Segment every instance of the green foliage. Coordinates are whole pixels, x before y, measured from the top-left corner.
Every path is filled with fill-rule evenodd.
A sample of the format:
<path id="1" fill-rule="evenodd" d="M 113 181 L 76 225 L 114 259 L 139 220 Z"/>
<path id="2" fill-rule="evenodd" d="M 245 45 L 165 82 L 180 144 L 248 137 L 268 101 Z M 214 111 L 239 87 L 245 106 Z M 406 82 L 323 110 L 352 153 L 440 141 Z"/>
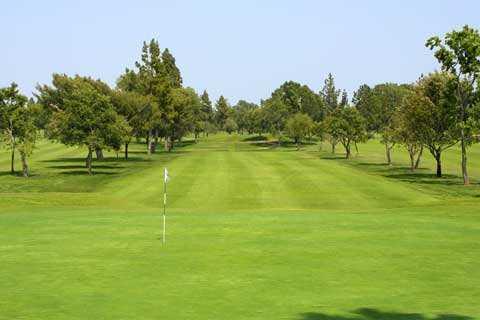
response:
<path id="1" fill-rule="evenodd" d="M 228 102 L 224 97 L 222 94 L 217 101 L 215 105 L 215 120 L 216 124 L 220 129 L 225 130 L 225 126 L 227 119 L 231 116 L 233 111 L 230 106 Z"/>
<path id="2" fill-rule="evenodd" d="M 339 102 L 338 102 L 341 91 L 336 89 L 334 78 L 333 76 L 330 72 L 325 80 L 324 85 L 321 91 L 321 94 L 323 98 L 323 100 L 327 109 L 328 113 L 330 113 L 336 110 L 339 106 Z"/>
<path id="3" fill-rule="evenodd" d="M 70 146 L 86 146 L 88 150 L 86 165 L 89 173 L 91 173 L 91 157 L 94 150 L 111 147 L 118 150 L 121 143 L 125 142 L 131 129 L 128 125 L 127 121 L 116 112 L 111 98 L 99 83 L 88 78 L 77 76 L 72 78 L 65 75 L 53 74 L 52 86 L 38 86 L 39 93 L 38 98 L 40 103 L 46 108 L 51 108 L 53 112 L 46 131 L 48 137 Z"/>
<path id="4" fill-rule="evenodd" d="M 351 148 L 352 144 L 356 145 L 357 143 L 365 141 L 367 139 L 366 124 L 365 120 L 357 109 L 352 107 L 347 107 L 345 108 L 340 108 L 327 117 L 324 124 L 325 131 L 329 136 L 337 141 L 341 142 L 345 149 L 347 160 L 351 155 Z"/>
<path id="5" fill-rule="evenodd" d="M 229 134 L 231 134 L 239 129 L 239 128 L 236 122 L 233 118 L 228 118 L 225 123 L 224 130 Z"/>
<path id="6" fill-rule="evenodd" d="M 202 107 L 201 101 L 193 88 L 177 88 L 172 90 L 171 95 L 171 106 L 173 111 L 172 115 L 173 115 L 169 122 L 170 124 L 167 128 L 167 136 L 173 137 L 174 139 L 179 140 L 190 132 L 198 132 L 201 130 L 200 123 L 201 122 L 200 111 Z"/>
<path id="7" fill-rule="evenodd" d="M 169 51 L 167 47 L 163 52 L 162 55 L 162 63 L 164 67 L 166 75 L 170 82 L 170 86 L 174 88 L 178 88 L 182 86 L 182 78 L 180 72 L 180 71 L 176 65 L 176 61 L 172 54 Z"/>
<path id="8" fill-rule="evenodd" d="M 10 149 L 11 155 L 11 173 L 15 172 L 14 164 L 15 156 L 15 151 L 19 151 L 22 160 L 23 176 L 29 176 L 29 168 L 27 159 L 33 151 L 35 145 L 37 134 L 37 129 L 35 125 L 35 114 L 33 104 L 27 103 L 27 98 L 20 93 L 17 84 L 13 83 L 8 87 L 0 88 L 0 133 L 5 144 Z"/>
<path id="9" fill-rule="evenodd" d="M 432 155 L 437 161 L 437 176 L 442 177 L 441 158 L 442 152 L 457 143 L 461 136 L 457 122 L 455 90 L 455 78 L 448 73 L 433 73 L 420 79 L 415 87 L 404 100 L 399 115 L 404 130 L 405 130 L 415 138 L 418 143 L 426 146 Z"/>
<path id="10" fill-rule="evenodd" d="M 241 132 L 246 131 L 250 134 L 254 132 L 255 128 L 253 124 L 255 123 L 255 110 L 259 108 L 259 106 L 253 103 L 248 102 L 241 99 L 233 108 L 234 114 L 234 119 L 239 131 Z"/>
<path id="11" fill-rule="evenodd" d="M 452 73 L 456 81 L 456 90 L 460 130 L 462 150 L 462 167 L 464 184 L 469 185 L 469 179 L 467 167 L 467 152 L 466 148 L 473 140 L 473 133 L 478 124 L 475 120 L 473 116 L 478 97 L 479 86 L 478 81 L 480 77 L 480 32 L 466 25 L 459 31 L 455 30 L 446 34 L 443 40 L 438 37 L 432 37 L 426 41 L 426 46 L 435 51 L 434 55 L 442 67 L 442 70 Z"/>
<path id="12" fill-rule="evenodd" d="M 292 139 L 293 139 L 298 148 L 301 142 L 307 137 L 312 135 L 315 128 L 315 124 L 311 118 L 306 114 L 297 113 L 288 119 L 286 123 L 285 130 L 287 135 Z"/>

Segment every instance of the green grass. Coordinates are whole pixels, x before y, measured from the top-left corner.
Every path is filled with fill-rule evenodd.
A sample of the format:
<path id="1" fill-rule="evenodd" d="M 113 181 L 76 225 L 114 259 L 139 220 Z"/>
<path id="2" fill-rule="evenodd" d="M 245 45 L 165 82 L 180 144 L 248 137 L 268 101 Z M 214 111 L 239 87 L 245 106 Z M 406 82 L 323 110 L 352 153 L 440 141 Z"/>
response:
<path id="1" fill-rule="evenodd" d="M 470 169 L 473 185 L 463 188 L 459 174 L 459 152 L 454 148 L 444 156 L 445 178 L 434 178 L 432 158 L 426 153 L 421 169 L 413 175 L 408 170 L 406 153 L 400 148 L 394 152 L 394 166 L 384 166 L 382 145 L 375 141 L 360 145 L 360 155 L 348 161 L 320 151 L 317 145 L 307 145 L 300 151 L 239 136 L 217 135 L 193 144 L 187 142 L 171 154 L 160 152 L 148 158 L 141 145 L 134 145 L 131 161 L 117 160 L 114 154 L 108 154 L 106 161 L 96 162 L 95 176 L 86 176 L 83 162 L 85 151 L 43 141 L 32 158 L 33 177 L 26 179 L 8 174 L 8 153 L 0 151 L 0 319 L 288 319 L 311 320 L 451 320 L 480 319 L 480 198 L 480 145 L 470 149 Z M 167 165 L 170 172 L 167 246 L 161 246 L 162 170 Z"/>

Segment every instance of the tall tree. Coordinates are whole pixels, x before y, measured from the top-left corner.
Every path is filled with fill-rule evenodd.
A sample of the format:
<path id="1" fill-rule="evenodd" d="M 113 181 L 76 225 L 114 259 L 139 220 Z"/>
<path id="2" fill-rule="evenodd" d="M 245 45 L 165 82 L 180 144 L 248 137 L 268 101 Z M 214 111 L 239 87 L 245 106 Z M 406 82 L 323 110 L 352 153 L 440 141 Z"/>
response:
<path id="1" fill-rule="evenodd" d="M 231 115 L 231 108 L 228 102 L 224 97 L 222 94 L 217 101 L 215 105 L 216 110 L 215 113 L 215 119 L 218 127 L 223 130 L 225 126 L 226 121 Z"/>
<path id="2" fill-rule="evenodd" d="M 149 154 L 155 151 L 159 138 L 163 137 L 167 140 L 173 140 L 174 138 L 166 135 L 172 131 L 167 129 L 172 126 L 172 122 L 175 116 L 171 101 L 171 90 L 181 87 L 182 81 L 180 73 L 175 63 L 175 59 L 168 50 L 162 52 L 157 41 L 153 39 L 148 43 L 144 42 L 142 50 L 141 59 L 135 63 L 136 70 L 131 70 L 127 69 L 117 82 L 117 85 L 120 89 L 128 91 L 135 91 L 143 95 L 151 97 L 154 101 L 156 107 L 151 109 L 149 117 L 145 122 L 146 132 L 147 150 Z"/>
<path id="3" fill-rule="evenodd" d="M 214 113 L 212 103 L 206 90 L 205 89 L 200 97 L 201 103 L 201 108 L 202 124 L 204 135 L 208 136 L 209 132 L 210 132 L 209 127 L 213 126 L 214 118 Z"/>
<path id="4" fill-rule="evenodd" d="M 333 76 L 330 72 L 325 80 L 324 85 L 321 91 L 322 96 L 328 111 L 330 113 L 336 110 L 339 105 L 338 98 L 339 100 L 340 93 L 341 91 L 336 89 L 334 78 Z"/>
<path id="5" fill-rule="evenodd" d="M 174 57 L 167 48 L 163 51 L 162 56 L 162 61 L 167 77 L 169 78 L 170 84 L 173 88 L 178 88 L 182 86 L 182 79 L 179 68 L 176 65 L 176 61 Z"/>
<path id="6" fill-rule="evenodd" d="M 340 107 L 346 107 L 348 104 L 349 103 L 347 91 L 343 89 L 340 103 Z"/>
<path id="7" fill-rule="evenodd" d="M 442 66 L 442 70 L 449 72 L 455 77 L 456 83 L 456 88 L 458 120 L 460 128 L 460 136 L 462 159 L 462 173 L 464 185 L 470 184 L 467 166 L 467 146 L 473 142 L 472 110 L 476 102 L 475 99 L 476 93 L 479 89 L 478 80 L 480 76 L 480 32 L 466 25 L 459 31 L 455 30 L 446 34 L 443 40 L 438 37 L 432 37 L 427 40 L 426 46 L 432 50 L 435 50 L 434 56 Z"/>

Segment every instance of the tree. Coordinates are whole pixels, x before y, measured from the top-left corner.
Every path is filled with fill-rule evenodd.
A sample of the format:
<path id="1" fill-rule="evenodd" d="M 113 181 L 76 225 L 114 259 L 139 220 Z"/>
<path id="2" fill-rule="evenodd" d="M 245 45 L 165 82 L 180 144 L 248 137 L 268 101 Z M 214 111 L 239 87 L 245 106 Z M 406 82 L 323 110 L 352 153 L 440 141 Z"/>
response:
<path id="1" fill-rule="evenodd" d="M 417 137 L 414 131 L 411 130 L 404 116 L 405 115 L 403 111 L 405 104 L 411 102 L 406 98 L 402 103 L 402 105 L 399 110 L 396 111 L 393 121 L 394 125 L 393 126 L 394 130 L 392 139 L 398 143 L 404 146 L 407 151 L 409 155 L 410 161 L 410 168 L 412 172 L 419 167 L 420 161 L 423 154 L 424 145 Z M 408 94 L 414 94 L 412 92 Z"/>
<path id="2" fill-rule="evenodd" d="M 280 101 L 284 104 L 287 109 L 289 116 L 295 115 L 297 113 L 303 113 L 309 115 L 314 121 L 321 121 L 325 115 L 325 108 L 321 97 L 311 90 L 308 86 L 292 81 L 287 81 L 274 91 L 269 99 L 269 100 Z"/>
<path id="3" fill-rule="evenodd" d="M 338 109 L 325 120 L 325 131 L 332 137 L 341 142 L 346 152 L 345 156 L 348 160 L 351 156 L 351 148 L 352 144 L 355 145 L 359 142 L 365 141 L 367 137 L 365 120 L 361 115 L 358 110 L 352 107 L 346 107 L 344 108 Z"/>
<path id="4" fill-rule="evenodd" d="M 313 120 L 306 114 L 298 113 L 288 119 L 285 126 L 286 134 L 293 140 L 297 147 L 299 151 L 301 142 L 308 136 L 311 135 L 315 127 Z"/>
<path id="5" fill-rule="evenodd" d="M 222 94 L 217 101 L 215 105 L 216 110 L 215 114 L 215 118 L 217 126 L 224 131 L 226 120 L 230 117 L 231 113 L 231 107 L 230 107 L 228 102 L 224 97 Z"/>
<path id="6" fill-rule="evenodd" d="M 238 130 L 238 126 L 235 120 L 231 118 L 228 118 L 225 123 L 225 131 L 229 134 L 233 133 L 233 132 Z"/>
<path id="7" fill-rule="evenodd" d="M 456 101 L 455 94 L 455 80 L 449 73 L 434 73 L 420 79 L 414 89 L 408 94 L 403 102 L 400 112 L 405 130 L 414 137 L 418 144 L 424 145 L 436 160 L 437 166 L 436 173 L 437 177 L 442 177 L 442 170 L 441 157 L 443 152 L 457 143 L 460 136 L 457 121 L 455 105 Z"/>
<path id="8" fill-rule="evenodd" d="M 379 132 L 378 121 L 376 120 L 377 114 L 373 108 L 377 105 L 374 100 L 374 94 L 373 90 L 369 85 L 363 84 L 354 93 L 352 101 L 355 107 L 361 114 L 365 118 L 367 125 L 367 131 L 372 132 Z"/>
<path id="9" fill-rule="evenodd" d="M 321 95 L 329 113 L 333 112 L 337 109 L 339 105 L 338 101 L 340 94 L 341 91 L 336 89 L 333 74 L 329 73 L 324 83 L 324 85 L 321 91 Z"/>
<path id="10" fill-rule="evenodd" d="M 428 39 L 426 43 L 427 47 L 435 51 L 434 55 L 437 60 L 441 64 L 442 70 L 449 72 L 454 76 L 456 84 L 457 112 L 457 117 L 460 128 L 460 136 L 462 159 L 462 173 L 464 185 L 470 184 L 467 167 L 467 146 L 473 142 L 473 122 L 472 110 L 475 104 L 475 91 L 479 90 L 478 80 L 480 76 L 480 32 L 466 25 L 459 31 L 455 30 L 446 34 L 443 40 L 436 36 Z"/>
<path id="11" fill-rule="evenodd" d="M 171 98 L 172 90 L 181 88 L 182 82 L 180 72 L 175 63 L 175 59 L 167 49 L 162 52 L 157 41 L 153 39 L 148 43 L 144 42 L 142 50 L 141 59 L 135 63 L 136 70 L 131 70 L 127 69 L 117 82 L 118 88 L 127 91 L 134 91 L 142 95 L 151 97 L 155 103 L 155 107 L 149 110 L 149 118 L 145 120 L 145 131 L 147 146 L 147 150 L 149 154 L 155 152 L 159 138 L 163 137 L 167 141 L 171 141 L 176 138 L 166 135 L 172 132 L 169 128 L 173 125 L 171 122 L 175 117 L 174 111 L 172 107 Z"/>
<path id="12" fill-rule="evenodd" d="M 201 115 L 203 124 L 202 125 L 204 133 L 208 137 L 209 131 L 210 133 L 209 127 L 211 129 L 213 125 L 214 117 L 214 113 L 211 100 L 210 99 L 207 91 L 205 89 L 200 97 L 201 103 Z"/>
<path id="13" fill-rule="evenodd" d="M 342 94 L 340 104 L 339 106 L 341 107 L 345 107 L 347 106 L 349 102 L 348 97 L 348 95 L 345 89 L 344 91 L 343 89 Z"/>
<path id="14" fill-rule="evenodd" d="M 370 111 L 370 118 L 372 122 L 370 126 L 378 133 L 381 135 L 381 141 L 384 145 L 387 164 L 391 165 L 392 161 L 391 154 L 396 142 L 394 136 L 395 129 L 393 123 L 393 118 L 396 111 L 400 106 L 405 96 L 410 89 L 408 85 L 400 85 L 391 83 L 382 84 L 376 85 L 373 90 L 373 96 L 371 100 Z"/>
<path id="15" fill-rule="evenodd" d="M 29 174 L 29 169 L 27 159 L 32 152 L 35 144 L 37 130 L 35 126 L 34 113 L 27 102 L 27 98 L 19 93 L 17 84 L 13 83 L 8 87 L 4 88 L 0 88 L 0 130 L 4 140 L 11 150 L 11 164 L 10 169 L 13 174 L 15 171 L 14 163 L 15 159 L 15 151 L 18 150 L 20 154 L 22 163 L 23 174 L 26 178 Z"/>
<path id="16" fill-rule="evenodd" d="M 180 71 L 176 65 L 176 61 L 174 57 L 170 52 L 168 48 L 167 48 L 163 51 L 162 56 L 162 62 L 164 66 L 165 72 L 170 82 L 171 87 L 176 88 L 178 88 L 182 86 L 183 81 L 181 76 Z"/>
<path id="17" fill-rule="evenodd" d="M 46 130 L 47 136 L 64 144 L 74 146 L 85 146 L 89 152 L 86 158 L 86 166 L 89 174 L 92 174 L 92 153 L 97 149 L 112 146 L 122 140 L 124 135 L 128 130 L 128 123 L 116 112 L 109 96 L 101 92 L 92 82 L 90 78 L 76 76 L 72 78 L 65 75 L 53 74 L 52 86 L 37 86 L 39 102 L 46 108 L 51 108 L 53 113 Z"/>
<path id="18" fill-rule="evenodd" d="M 239 100 L 237 104 L 233 107 L 234 115 L 234 119 L 237 126 L 238 131 L 243 134 L 244 130 L 250 132 L 249 127 L 250 129 L 249 122 L 252 121 L 251 117 L 253 113 L 252 111 L 259 107 L 255 104 L 243 100 Z"/>
<path id="19" fill-rule="evenodd" d="M 124 146 L 124 154 L 125 160 L 128 160 L 129 152 L 129 145 L 133 137 L 142 137 L 145 130 L 145 124 L 150 116 L 151 110 L 155 108 L 155 103 L 151 97 L 142 95 L 134 91 L 128 91 L 116 90 L 111 93 L 111 97 L 113 105 L 117 113 L 123 117 L 128 125 L 128 131 L 124 132 L 123 138 L 121 142 Z"/>
<path id="20" fill-rule="evenodd" d="M 272 97 L 262 102 L 262 107 L 261 112 L 257 113 L 257 128 L 259 132 L 268 132 L 274 136 L 278 136 L 285 129 L 286 121 L 290 115 L 287 105 L 279 97 L 273 96 Z"/>
<path id="21" fill-rule="evenodd" d="M 17 139 L 16 140 L 17 148 L 20 154 L 21 161 L 22 165 L 22 173 L 24 177 L 28 177 L 30 173 L 28 162 L 28 158 L 32 153 L 34 149 L 37 137 L 37 129 L 35 125 L 35 115 L 34 110 L 31 104 L 27 104 L 26 106 L 17 110 L 15 115 L 14 115 Z"/>
<path id="22" fill-rule="evenodd" d="M 166 139 L 166 148 L 169 152 L 173 148 L 175 140 L 181 140 L 187 133 L 195 131 L 196 116 L 200 113 L 201 106 L 201 102 L 195 91 L 191 88 L 177 88 L 172 90 L 171 95 L 171 105 L 173 112 L 173 116 L 167 127 L 167 137 L 172 137 L 171 141 Z"/>

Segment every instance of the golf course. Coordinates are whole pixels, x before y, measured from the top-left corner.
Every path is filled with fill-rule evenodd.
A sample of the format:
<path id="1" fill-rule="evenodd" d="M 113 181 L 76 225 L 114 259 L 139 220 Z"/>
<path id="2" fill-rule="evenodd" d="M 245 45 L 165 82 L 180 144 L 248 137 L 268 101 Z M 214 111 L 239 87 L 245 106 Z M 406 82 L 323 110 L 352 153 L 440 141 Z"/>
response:
<path id="1" fill-rule="evenodd" d="M 85 171 L 86 147 L 70 147 L 41 138 L 30 158 L 31 173 L 28 179 L 9 173 L 10 153 L 4 148 L 0 153 L 0 319 L 190 319 L 405 320 L 457 320 L 480 319 L 480 144 L 468 148 L 471 186 L 462 186 L 459 147 L 448 149 L 443 156 L 443 178 L 435 178 L 435 161 L 426 150 L 417 171 L 411 173 L 407 153 L 401 145 L 392 150 L 393 165 L 385 164 L 384 147 L 377 138 L 358 144 L 359 154 L 354 151 L 351 159 L 344 159 L 343 149 L 331 154 L 328 143 L 306 141 L 299 150 L 292 144 L 279 145 L 269 136 L 218 133 L 196 140 L 187 136 L 170 152 L 161 150 L 149 155 L 143 142 L 131 143 L 129 160 L 105 149 L 105 160 L 93 160 L 93 176 Z M 163 169 L 168 168 L 166 243 L 162 245 Z"/>

